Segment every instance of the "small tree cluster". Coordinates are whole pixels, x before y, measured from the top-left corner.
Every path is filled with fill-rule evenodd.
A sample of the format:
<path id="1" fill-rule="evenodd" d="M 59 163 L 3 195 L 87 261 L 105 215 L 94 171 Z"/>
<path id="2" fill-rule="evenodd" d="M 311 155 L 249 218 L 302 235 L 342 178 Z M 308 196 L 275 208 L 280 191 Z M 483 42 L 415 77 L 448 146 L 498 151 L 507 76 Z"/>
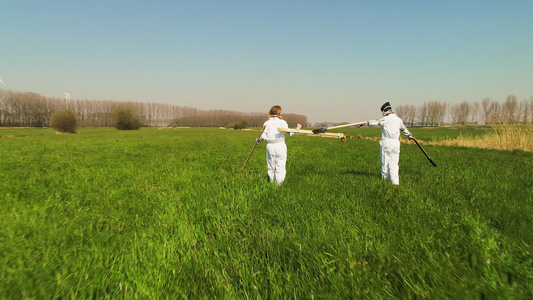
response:
<path id="1" fill-rule="evenodd" d="M 116 121 L 115 126 L 118 130 L 139 130 L 143 125 L 143 121 L 141 115 L 137 112 L 130 106 L 126 105 L 119 105 L 115 107 L 115 108 L 113 113 Z"/>
<path id="2" fill-rule="evenodd" d="M 234 125 L 234 127 L 232 128 L 237 129 L 245 129 L 248 125 L 248 121 L 246 120 L 242 120 L 238 122 Z"/>
<path id="3" fill-rule="evenodd" d="M 66 109 L 62 109 L 53 113 L 51 117 L 51 127 L 55 129 L 60 132 L 69 133 L 76 133 L 78 126 L 78 118 L 76 114 L 72 110 Z"/>

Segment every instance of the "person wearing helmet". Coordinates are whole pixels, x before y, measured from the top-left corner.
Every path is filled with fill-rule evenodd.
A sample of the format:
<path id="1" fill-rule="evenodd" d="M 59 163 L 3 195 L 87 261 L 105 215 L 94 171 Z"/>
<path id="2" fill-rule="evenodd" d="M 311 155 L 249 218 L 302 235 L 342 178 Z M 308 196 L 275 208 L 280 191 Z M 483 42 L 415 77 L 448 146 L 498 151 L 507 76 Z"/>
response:
<path id="1" fill-rule="evenodd" d="M 386 102 L 381 107 L 381 111 L 384 118 L 380 120 L 369 122 L 361 126 L 367 125 L 372 126 L 378 125 L 382 127 L 382 132 L 380 144 L 381 168 L 381 172 L 383 180 L 391 180 L 393 185 L 399 185 L 399 167 L 400 143 L 399 139 L 400 135 L 400 131 L 410 139 L 414 139 L 414 136 L 408 131 L 401 118 L 398 117 L 392 110 L 390 103 Z"/>
<path id="2" fill-rule="evenodd" d="M 280 186 L 284 181 L 286 174 L 287 148 L 285 141 L 285 133 L 278 131 L 278 128 L 289 128 L 287 122 L 282 117 L 282 107 L 275 105 L 269 110 L 269 119 L 263 124 L 264 128 L 263 132 L 257 140 L 257 144 L 264 140 L 267 140 L 266 150 L 267 172 L 271 182 L 275 181 Z M 302 124 L 297 124 L 297 132 L 301 128 Z M 288 133 L 290 137 L 296 133 Z"/>

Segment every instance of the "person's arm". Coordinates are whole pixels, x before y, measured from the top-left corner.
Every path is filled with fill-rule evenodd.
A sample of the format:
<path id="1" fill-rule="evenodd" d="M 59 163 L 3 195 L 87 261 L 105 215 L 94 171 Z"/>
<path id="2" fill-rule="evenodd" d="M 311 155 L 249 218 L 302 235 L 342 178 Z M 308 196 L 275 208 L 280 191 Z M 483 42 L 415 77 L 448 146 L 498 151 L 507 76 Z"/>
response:
<path id="1" fill-rule="evenodd" d="M 372 121 L 367 121 L 366 125 L 369 126 L 379 126 L 377 125 L 381 126 L 383 121 L 384 120 L 370 120 Z"/>
<path id="2" fill-rule="evenodd" d="M 261 141 L 266 140 L 267 136 L 268 126 L 269 125 L 265 124 L 263 126 L 263 131 L 260 137 L 258 138 L 256 138 L 256 142 L 259 144 Z"/>
<path id="3" fill-rule="evenodd" d="M 298 123 L 296 127 L 296 132 L 291 132 L 291 131 L 287 123 L 285 122 L 283 127 L 280 128 L 285 128 L 289 130 L 286 132 L 282 132 L 285 134 L 289 134 L 287 135 L 292 136 L 297 133 L 298 133 L 302 126 L 302 125 Z"/>
<path id="4" fill-rule="evenodd" d="M 358 125 L 358 128 L 365 126 L 382 126 L 383 123 L 381 122 L 385 121 L 382 119 L 378 119 L 380 120 L 374 120 L 366 121 L 364 124 Z"/>
<path id="5" fill-rule="evenodd" d="M 400 129 L 402 133 L 410 139 L 415 139 L 413 135 L 409 131 L 404 124 L 403 121 L 402 121 Z"/>
<path id="6" fill-rule="evenodd" d="M 298 123 L 296 127 L 296 132 L 291 132 L 290 131 L 289 136 L 293 136 L 294 134 L 298 133 L 302 126 L 302 125 Z"/>

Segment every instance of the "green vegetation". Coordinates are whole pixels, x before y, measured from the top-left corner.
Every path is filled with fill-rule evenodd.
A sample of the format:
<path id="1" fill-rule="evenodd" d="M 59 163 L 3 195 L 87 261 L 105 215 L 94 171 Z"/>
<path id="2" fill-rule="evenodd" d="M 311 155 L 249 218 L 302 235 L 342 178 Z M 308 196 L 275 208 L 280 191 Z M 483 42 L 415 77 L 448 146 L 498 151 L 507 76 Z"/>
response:
<path id="1" fill-rule="evenodd" d="M 138 130 L 143 126 L 143 121 L 141 116 L 135 109 L 132 105 L 123 104 L 115 107 L 113 112 L 116 122 L 115 127 L 120 130 Z"/>
<path id="2" fill-rule="evenodd" d="M 415 127 L 409 128 L 418 140 L 437 142 L 444 140 L 455 139 L 461 136 L 483 136 L 494 131 L 494 126 L 440 126 L 438 127 Z M 374 127 L 372 128 L 364 127 L 362 128 L 339 128 L 338 131 L 347 134 L 349 134 L 355 137 L 359 135 L 366 137 L 371 137 L 380 138 L 381 127 Z M 405 138 L 402 134 L 400 138 Z"/>
<path id="3" fill-rule="evenodd" d="M 60 132 L 67 133 L 76 133 L 78 126 L 78 118 L 76 114 L 72 110 L 66 109 L 62 109 L 57 111 L 52 114 L 50 124 L 51 122 L 51 127 L 55 129 Z"/>
<path id="4" fill-rule="evenodd" d="M 350 139 L 345 144 L 336 139 L 301 136 L 288 137 L 288 175 L 282 187 L 267 182 L 264 143 L 258 147 L 243 173 L 241 168 L 258 133 L 254 131 L 207 129 L 167 129 L 145 128 L 138 131 L 81 128 L 77 135 L 56 135 L 52 129 L 2 129 L 0 137 L 0 298 L 224 298 L 344 298 L 367 299 L 399 298 L 454 299 L 533 299 L 533 192 L 533 153 L 428 145 L 424 147 L 440 167 L 434 169 L 414 144 L 402 144 L 400 163 L 400 187 L 380 180 L 379 143 L 365 139 Z M 428 141 L 459 135 L 451 128 L 428 129 L 412 128 L 415 137 Z M 352 135 L 379 136 L 379 128 L 346 130 Z"/>

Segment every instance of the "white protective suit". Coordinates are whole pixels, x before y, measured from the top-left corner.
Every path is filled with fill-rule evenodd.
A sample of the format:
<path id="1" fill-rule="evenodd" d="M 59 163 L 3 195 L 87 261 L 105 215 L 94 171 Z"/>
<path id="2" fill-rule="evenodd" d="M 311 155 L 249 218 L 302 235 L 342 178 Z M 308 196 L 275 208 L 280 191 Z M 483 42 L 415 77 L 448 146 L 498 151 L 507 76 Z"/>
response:
<path id="1" fill-rule="evenodd" d="M 267 140 L 266 155 L 268 171 L 268 175 L 271 182 L 275 180 L 279 186 L 282 184 L 285 178 L 286 174 L 287 148 L 285 142 L 285 133 L 278 131 L 278 128 L 289 128 L 286 121 L 275 116 L 271 116 L 263 125 L 265 128 L 263 133 L 257 141 L 258 143 L 264 140 Z M 290 137 L 295 133 L 289 133 Z"/>
<path id="2" fill-rule="evenodd" d="M 399 167 L 400 143 L 399 139 L 400 135 L 400 131 L 406 136 L 410 138 L 413 135 L 408 131 L 403 122 L 398 116 L 391 112 L 381 120 L 369 123 L 368 125 L 378 125 L 382 127 L 382 134 L 380 143 L 381 147 L 380 153 L 381 155 L 381 171 L 383 179 L 391 180 L 394 185 L 399 185 Z"/>

